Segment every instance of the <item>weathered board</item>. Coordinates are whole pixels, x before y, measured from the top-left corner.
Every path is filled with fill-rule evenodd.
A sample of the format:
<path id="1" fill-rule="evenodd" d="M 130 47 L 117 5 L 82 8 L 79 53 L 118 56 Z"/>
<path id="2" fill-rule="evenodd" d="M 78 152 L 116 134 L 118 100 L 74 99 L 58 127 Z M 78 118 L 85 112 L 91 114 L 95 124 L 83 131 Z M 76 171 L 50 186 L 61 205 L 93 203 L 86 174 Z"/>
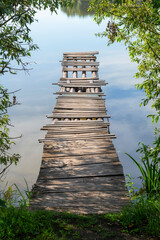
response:
<path id="1" fill-rule="evenodd" d="M 61 89 L 58 93 L 57 101 L 51 115 L 46 117 L 53 119 L 51 123 L 41 128 L 47 131 L 44 139 L 40 139 L 39 142 L 44 142 L 42 161 L 39 174 L 37 181 L 32 190 L 33 195 L 29 206 L 33 209 L 46 209 L 56 211 L 68 211 L 76 213 L 85 213 L 83 214 L 95 213 L 118 212 L 125 205 L 129 202 L 124 178 L 123 169 L 111 140 L 115 135 L 110 133 L 108 120 L 110 116 L 106 114 L 105 101 L 101 86 L 107 85 L 104 80 L 99 80 L 97 73 L 99 64 L 96 60 L 95 54 L 99 52 L 80 52 L 76 53 L 64 53 L 62 64 L 62 77 L 58 83 Z M 68 71 L 73 71 L 73 78 L 68 77 Z M 91 77 L 85 75 L 90 71 Z M 83 73 L 78 77 L 79 72 Z"/>

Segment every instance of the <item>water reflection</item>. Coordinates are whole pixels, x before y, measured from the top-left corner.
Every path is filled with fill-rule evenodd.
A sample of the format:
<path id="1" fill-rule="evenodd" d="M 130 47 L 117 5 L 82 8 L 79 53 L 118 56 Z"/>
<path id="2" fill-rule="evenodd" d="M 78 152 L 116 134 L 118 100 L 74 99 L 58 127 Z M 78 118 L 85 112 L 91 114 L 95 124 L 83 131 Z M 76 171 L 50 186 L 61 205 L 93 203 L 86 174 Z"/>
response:
<path id="1" fill-rule="evenodd" d="M 10 90 L 23 89 L 17 95 L 17 101 L 23 104 L 15 106 L 9 110 L 13 125 L 16 127 L 11 130 L 11 135 L 16 136 L 23 133 L 23 138 L 18 140 L 12 151 L 20 153 L 22 157 L 18 166 L 12 166 L 8 172 L 6 179 L 8 184 L 17 183 L 21 189 L 25 188 L 24 176 L 30 187 L 35 183 L 41 162 L 43 144 L 38 144 L 38 139 L 44 137 L 45 133 L 39 129 L 47 123 L 46 115 L 52 112 L 57 96 L 52 94 L 59 89 L 55 86 L 52 87 L 52 82 L 57 82 L 62 75 L 61 65 L 58 61 L 62 59 L 63 52 L 82 51 L 99 51 L 100 53 L 97 58 L 100 63 L 99 73 L 100 79 L 104 79 L 110 84 L 102 89 L 106 94 L 106 104 L 108 112 L 111 116 L 111 132 L 116 134 L 117 138 L 114 143 L 125 173 L 131 173 L 133 177 L 138 177 L 139 173 L 136 167 L 123 152 L 127 152 L 134 157 L 138 157 L 136 150 L 138 142 L 142 141 L 146 143 L 151 143 L 153 138 L 153 128 L 150 120 L 146 118 L 149 111 L 148 107 L 140 108 L 139 104 L 143 94 L 134 88 L 135 81 L 132 77 L 136 71 L 136 65 L 130 62 L 127 51 L 123 45 L 119 44 L 114 44 L 113 46 L 107 47 L 106 39 L 101 39 L 94 36 L 95 32 L 101 32 L 105 27 L 105 22 L 98 26 L 93 22 L 92 17 L 88 16 L 84 18 L 74 17 L 74 23 L 72 18 L 68 18 L 63 12 L 59 11 L 57 15 L 55 14 L 51 15 L 48 11 L 43 11 L 37 14 L 38 23 L 33 24 L 32 29 L 32 36 L 34 40 L 39 46 L 40 50 L 32 54 L 32 60 L 38 64 L 33 65 L 33 69 L 28 75 L 22 72 L 17 75 L 5 75 L 1 80 Z M 140 182 L 138 178 L 136 186 L 140 186 Z"/>
<path id="2" fill-rule="evenodd" d="M 84 17 L 89 15 L 92 16 L 94 14 L 93 11 L 88 11 L 89 4 L 90 0 L 75 0 L 75 2 L 72 8 L 70 7 L 62 7 L 61 9 L 65 14 L 66 12 L 67 16 L 75 16 Z"/>

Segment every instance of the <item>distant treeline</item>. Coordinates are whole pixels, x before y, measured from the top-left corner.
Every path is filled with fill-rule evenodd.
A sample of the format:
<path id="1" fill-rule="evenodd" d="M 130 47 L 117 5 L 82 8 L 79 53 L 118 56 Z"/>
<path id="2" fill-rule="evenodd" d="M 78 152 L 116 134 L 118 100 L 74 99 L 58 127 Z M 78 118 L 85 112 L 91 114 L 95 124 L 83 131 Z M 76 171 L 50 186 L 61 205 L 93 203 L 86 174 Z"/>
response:
<path id="1" fill-rule="evenodd" d="M 94 12 L 88 11 L 89 4 L 90 0 L 75 0 L 75 2 L 73 6 L 74 7 L 63 7 L 60 9 L 68 15 L 66 16 L 76 16 L 76 15 L 81 17 L 81 16 L 83 17 L 88 15 L 92 15 L 91 16 L 95 13 Z"/>

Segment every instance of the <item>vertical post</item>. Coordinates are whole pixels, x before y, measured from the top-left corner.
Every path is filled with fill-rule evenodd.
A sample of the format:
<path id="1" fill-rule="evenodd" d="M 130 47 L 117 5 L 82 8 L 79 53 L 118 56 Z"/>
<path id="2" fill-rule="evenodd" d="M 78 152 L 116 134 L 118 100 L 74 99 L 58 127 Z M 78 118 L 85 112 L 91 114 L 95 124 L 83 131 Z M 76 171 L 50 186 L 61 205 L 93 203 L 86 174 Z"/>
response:
<path id="1" fill-rule="evenodd" d="M 67 78 L 68 76 L 68 71 L 64 71 L 64 67 L 62 71 L 62 76 L 63 78 Z M 63 60 L 67 62 L 67 59 L 65 59 Z M 64 66 L 67 67 L 69 66 Z"/>
<path id="2" fill-rule="evenodd" d="M 82 71 L 82 78 L 86 78 L 86 71 Z M 86 62 L 85 58 L 84 60 L 83 58 L 82 62 Z M 82 68 L 86 68 L 86 66 L 82 66 Z"/>
<path id="3" fill-rule="evenodd" d="M 77 78 L 78 74 L 77 75 L 77 71 L 73 71 L 73 78 Z M 74 59 L 72 60 L 76 62 L 78 60 L 76 58 L 72 58 Z M 77 67 L 78 66 L 74 66 L 72 67 L 76 69 Z"/>
<path id="4" fill-rule="evenodd" d="M 96 71 L 92 71 L 92 78 L 98 77 L 97 76 L 96 72 L 97 73 Z M 95 62 L 95 60 L 93 59 L 91 59 L 90 62 Z M 90 67 L 92 68 L 96 67 L 94 66 L 94 65 Z"/>

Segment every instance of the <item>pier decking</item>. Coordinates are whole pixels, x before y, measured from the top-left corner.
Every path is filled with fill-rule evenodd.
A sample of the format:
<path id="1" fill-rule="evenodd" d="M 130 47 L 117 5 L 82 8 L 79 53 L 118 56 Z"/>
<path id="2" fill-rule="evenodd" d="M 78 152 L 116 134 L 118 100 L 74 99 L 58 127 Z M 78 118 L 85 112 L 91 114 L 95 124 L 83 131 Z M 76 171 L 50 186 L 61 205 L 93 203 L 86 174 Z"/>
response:
<path id="1" fill-rule="evenodd" d="M 128 201 L 122 166 L 117 155 L 111 139 L 116 137 L 110 133 L 109 126 L 109 116 L 106 112 L 104 93 L 102 91 L 101 87 L 106 85 L 105 80 L 99 80 L 98 73 L 98 63 L 95 56 L 98 52 L 81 52 L 77 53 L 64 53 L 62 64 L 62 77 L 58 83 L 60 90 L 56 93 L 58 95 L 56 104 L 51 115 L 46 116 L 52 119 L 52 123 L 45 126 L 41 129 L 48 131 L 44 139 L 38 140 L 44 144 L 41 167 L 37 181 L 32 190 L 33 194 L 30 204 L 31 208 L 39 209 L 45 209 L 57 211 L 68 211 L 78 213 L 95 213 L 116 212 L 120 210 Z"/>

